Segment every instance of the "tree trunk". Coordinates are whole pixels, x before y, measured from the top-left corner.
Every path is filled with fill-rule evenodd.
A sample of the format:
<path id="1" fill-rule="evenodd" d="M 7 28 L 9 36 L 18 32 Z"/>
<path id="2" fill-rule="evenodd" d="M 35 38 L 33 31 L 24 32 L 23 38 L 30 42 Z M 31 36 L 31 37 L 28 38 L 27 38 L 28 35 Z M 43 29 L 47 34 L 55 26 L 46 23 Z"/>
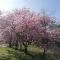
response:
<path id="1" fill-rule="evenodd" d="M 11 40 L 9 42 L 9 47 L 11 48 L 12 47 Z"/>
<path id="2" fill-rule="evenodd" d="M 43 55 L 43 60 L 46 60 L 46 50 L 47 52 L 46 48 L 44 48 Z"/>
<path id="3" fill-rule="evenodd" d="M 9 42 L 9 46 L 11 49 L 11 42 Z"/>
<path id="4" fill-rule="evenodd" d="M 27 53 L 27 47 L 26 45 L 24 51 L 25 49 L 25 53 Z"/>
<path id="5" fill-rule="evenodd" d="M 20 42 L 19 45 L 19 49 L 22 50 L 22 42 Z"/>
<path id="6" fill-rule="evenodd" d="M 16 40 L 15 46 L 15 50 L 19 49 L 18 48 L 18 40 Z"/>
<path id="7" fill-rule="evenodd" d="M 28 51 L 27 47 L 28 49 L 27 43 L 28 42 L 24 43 L 23 42 L 24 48 L 24 52 L 27 53 Z"/>

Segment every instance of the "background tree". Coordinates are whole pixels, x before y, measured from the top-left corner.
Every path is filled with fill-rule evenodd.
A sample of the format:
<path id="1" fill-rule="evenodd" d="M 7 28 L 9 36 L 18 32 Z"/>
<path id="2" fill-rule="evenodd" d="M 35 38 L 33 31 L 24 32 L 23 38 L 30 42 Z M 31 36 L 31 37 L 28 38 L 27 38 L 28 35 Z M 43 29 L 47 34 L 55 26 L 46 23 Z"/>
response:
<path id="1" fill-rule="evenodd" d="M 36 43 L 37 43 L 37 46 L 42 47 L 44 51 L 43 54 L 43 56 L 46 56 L 46 53 L 49 46 L 50 39 L 49 38 L 49 34 L 48 30 L 50 30 L 49 26 L 53 24 L 55 19 L 54 19 L 50 16 L 46 15 L 44 11 L 43 13 L 40 17 L 40 26 L 42 26 L 38 28 L 41 28 L 40 37 Z M 40 31 L 40 30 L 39 29 L 39 31 Z"/>

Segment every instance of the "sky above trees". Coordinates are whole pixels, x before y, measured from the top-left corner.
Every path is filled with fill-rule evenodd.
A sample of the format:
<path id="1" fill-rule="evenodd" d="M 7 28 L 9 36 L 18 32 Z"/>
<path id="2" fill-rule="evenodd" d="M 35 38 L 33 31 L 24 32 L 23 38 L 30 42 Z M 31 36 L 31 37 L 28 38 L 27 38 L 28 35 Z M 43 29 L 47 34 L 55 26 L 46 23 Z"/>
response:
<path id="1" fill-rule="evenodd" d="M 60 14 L 59 10 L 60 12 L 59 4 L 60 6 L 60 1 L 58 0 L 0 0 L 0 9 L 3 10 L 9 10 L 17 8 L 23 8 L 24 7 L 29 8 L 36 11 L 41 11 L 39 10 L 44 9 L 48 12 L 51 12 L 49 14 L 54 16 L 59 20 L 57 20 L 59 24 Z"/>

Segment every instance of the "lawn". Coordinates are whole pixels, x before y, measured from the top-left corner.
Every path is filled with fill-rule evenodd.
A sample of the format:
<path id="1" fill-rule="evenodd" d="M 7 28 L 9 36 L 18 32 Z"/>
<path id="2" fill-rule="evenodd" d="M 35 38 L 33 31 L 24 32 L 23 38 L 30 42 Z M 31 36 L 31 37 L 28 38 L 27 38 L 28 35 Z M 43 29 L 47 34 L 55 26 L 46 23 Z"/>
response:
<path id="1" fill-rule="evenodd" d="M 30 46 L 29 45 L 28 52 L 26 55 L 23 50 L 15 50 L 11 48 L 5 47 L 0 47 L 0 60 L 45 60 L 43 56 L 42 55 L 43 49 L 40 49 L 36 47 Z M 46 56 L 46 60 L 60 60 L 60 54 L 59 54 L 48 52 Z"/>

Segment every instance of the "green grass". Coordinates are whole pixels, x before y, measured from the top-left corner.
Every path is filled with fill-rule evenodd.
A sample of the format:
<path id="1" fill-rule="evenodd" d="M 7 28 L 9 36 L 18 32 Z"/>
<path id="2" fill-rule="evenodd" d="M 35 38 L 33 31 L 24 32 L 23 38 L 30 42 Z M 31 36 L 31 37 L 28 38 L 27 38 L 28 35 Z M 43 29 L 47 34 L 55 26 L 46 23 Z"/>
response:
<path id="1" fill-rule="evenodd" d="M 11 48 L 5 47 L 0 47 L 0 60 L 45 60 L 43 56 L 42 55 L 43 49 L 40 49 L 36 47 L 30 46 L 29 45 L 28 52 L 26 55 L 23 50 L 15 50 Z M 54 54 L 50 52 L 48 54 L 47 52 L 46 58 L 47 56 L 47 60 L 60 60 L 60 54 L 55 54 L 54 52 Z"/>

